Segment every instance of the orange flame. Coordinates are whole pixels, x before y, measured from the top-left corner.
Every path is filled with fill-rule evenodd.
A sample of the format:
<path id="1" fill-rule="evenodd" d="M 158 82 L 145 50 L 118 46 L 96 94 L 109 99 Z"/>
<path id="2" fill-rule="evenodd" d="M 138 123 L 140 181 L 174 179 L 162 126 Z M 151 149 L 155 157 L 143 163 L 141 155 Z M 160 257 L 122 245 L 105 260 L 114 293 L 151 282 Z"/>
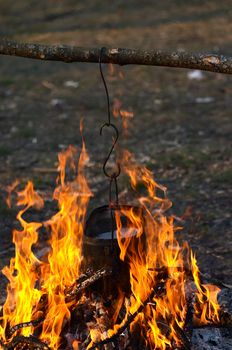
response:
<path id="1" fill-rule="evenodd" d="M 50 251 L 47 262 L 39 261 L 32 251 L 32 246 L 36 244 L 38 236 L 38 231 L 42 224 L 33 222 L 27 223 L 22 215 L 31 207 L 41 208 L 43 204 L 42 198 L 34 191 L 33 185 L 30 181 L 24 190 L 18 193 L 18 205 L 25 207 L 20 211 L 17 217 L 23 229 L 19 231 L 15 230 L 13 234 L 13 241 L 15 245 L 15 258 L 11 259 L 10 267 L 4 267 L 3 272 L 9 281 L 7 290 L 8 294 L 3 310 L 2 324 L 0 328 L 0 335 L 4 340 L 6 328 L 23 322 L 28 322 L 42 314 L 44 318 L 41 340 L 47 342 L 51 348 L 58 349 L 60 342 L 60 334 L 63 326 L 70 316 L 70 303 L 65 302 L 65 289 L 74 283 L 78 276 L 82 259 L 82 244 L 84 221 L 88 203 L 91 193 L 84 172 L 84 167 L 89 160 L 84 141 L 77 168 L 75 164 L 76 149 L 70 146 L 68 150 L 59 154 L 59 169 L 60 173 L 58 186 L 54 192 L 53 198 L 58 202 L 59 211 L 44 224 L 51 231 L 50 246 Z M 71 169 L 77 172 L 75 180 L 71 182 L 66 182 L 66 167 L 68 163 Z M 33 332 L 33 327 L 23 328 L 20 333 L 27 336 Z M 46 309 L 42 308 L 44 297 L 47 301 Z M 40 286 L 38 290 L 36 284 Z"/>
<path id="2" fill-rule="evenodd" d="M 201 284 L 199 274 L 199 269 L 197 265 L 196 259 L 191 251 L 191 258 L 192 270 L 195 284 L 197 288 L 198 293 L 197 294 L 197 299 L 198 303 L 195 306 L 195 316 L 200 320 L 201 324 L 216 323 L 220 322 L 219 315 L 219 310 L 220 308 L 217 301 L 217 297 L 220 290 L 217 286 L 204 284 Z"/>
<path id="3" fill-rule="evenodd" d="M 112 111 L 115 118 L 117 118 L 120 116 L 122 120 L 123 131 L 125 135 L 129 135 L 128 134 L 129 121 L 134 117 L 134 113 L 131 111 L 126 110 L 121 108 L 122 106 L 122 102 L 117 98 L 115 98 L 113 102 L 113 107 Z"/>
<path id="4" fill-rule="evenodd" d="M 25 207 L 18 213 L 17 218 L 22 226 L 22 230 L 13 230 L 13 241 L 15 245 L 15 257 L 11 259 L 9 267 L 4 267 L 2 271 L 4 275 L 8 278 L 9 282 L 7 290 L 7 298 L 3 308 L 3 327 L 1 336 L 3 336 L 7 325 L 12 326 L 19 323 L 29 321 L 32 319 L 33 309 L 40 299 L 41 293 L 35 286 L 38 276 L 37 266 L 40 262 L 32 252 L 32 246 L 37 243 L 38 235 L 38 229 L 42 226 L 40 223 L 32 222 L 28 223 L 23 219 L 23 215 L 29 208 L 34 207 L 40 209 L 43 205 L 43 200 L 34 190 L 32 182 L 28 182 L 25 189 L 18 193 L 18 200 L 17 204 Z M 29 335 L 31 331 L 30 327 L 22 331 L 22 335 Z"/>
<path id="5" fill-rule="evenodd" d="M 75 167 L 74 157 L 76 152 L 73 147 L 69 147 L 67 151 L 63 152 L 59 155 L 60 185 L 54 192 L 54 198 L 58 203 L 60 211 L 51 218 L 46 224 L 51 229 L 51 238 L 50 243 L 51 247 L 51 251 L 48 257 L 48 263 L 42 267 L 42 289 L 45 290 L 48 296 L 48 311 L 43 326 L 43 330 L 41 338 L 49 343 L 52 348 L 58 348 L 59 344 L 59 338 L 63 325 L 70 317 L 69 305 L 65 303 L 65 289 L 73 284 L 77 278 L 79 274 L 80 265 L 82 260 L 82 244 L 84 221 L 88 203 L 91 193 L 83 172 L 85 166 L 88 161 L 88 157 L 84 141 L 77 169 Z M 78 171 L 76 178 L 73 182 L 65 183 L 65 168 L 68 160 L 70 162 L 71 168 Z"/>
<path id="6" fill-rule="evenodd" d="M 181 345 L 178 328 L 184 328 L 187 306 L 185 284 L 187 278 L 185 270 L 192 267 L 195 281 L 198 291 L 198 298 L 200 303 L 204 303 L 201 319 L 202 322 L 206 318 L 212 322 L 218 321 L 218 311 L 217 294 L 220 289 L 201 285 L 197 273 L 197 265 L 190 265 L 196 262 L 191 254 L 191 263 L 189 259 L 189 249 L 186 242 L 182 247 L 175 237 L 175 231 L 180 228 L 174 226 L 174 219 L 164 214 L 170 208 L 171 203 L 167 198 L 166 188 L 155 181 L 151 172 L 143 166 L 136 164 L 130 151 L 123 151 L 121 168 L 129 177 L 132 188 L 138 196 L 138 202 L 143 209 L 144 213 L 143 219 L 131 209 L 130 211 L 122 209 L 120 213 L 116 212 L 117 232 L 117 237 L 120 250 L 120 258 L 129 265 L 130 273 L 130 282 L 132 293 L 130 304 L 127 311 L 132 315 L 149 296 L 152 290 L 157 288 L 162 281 L 162 270 L 165 275 L 163 279 L 163 293 L 155 295 L 142 312 L 135 320 L 145 332 L 147 341 L 150 345 L 150 348 L 165 349 L 169 348 L 172 344 Z M 129 227 L 126 236 L 123 230 L 121 219 L 122 214 L 127 217 L 133 228 Z M 146 191 L 146 196 L 139 196 L 137 189 L 141 183 Z M 136 231 L 136 237 L 131 234 L 132 230 Z M 115 333 L 119 327 L 114 327 Z"/>
<path id="7" fill-rule="evenodd" d="M 126 315 L 136 315 L 130 326 L 132 334 L 138 324 L 145 342 L 150 348 L 164 350 L 181 345 L 178 329 L 185 327 L 187 307 L 186 285 L 187 271 L 191 270 L 197 291 L 195 310 L 195 317 L 202 323 L 219 322 L 219 307 L 217 301 L 218 287 L 201 284 L 198 267 L 194 256 L 186 244 L 181 245 L 174 235 L 178 229 L 172 216 L 166 214 L 172 204 L 168 198 L 166 188 L 156 182 L 151 171 L 135 162 L 132 154 L 128 151 L 123 151 L 121 158 L 121 169 L 127 175 L 136 198 L 136 207 L 122 207 L 116 212 L 117 238 L 121 259 L 129 269 L 131 294 L 128 302 L 124 295 L 120 290 L 112 316 L 113 328 L 108 330 L 91 326 L 90 331 L 91 344 L 104 339 L 105 334 L 112 335 L 122 326 L 116 323 L 122 305 L 126 306 Z M 59 349 L 61 345 L 61 333 L 70 318 L 71 310 L 75 301 L 66 302 L 65 291 L 74 284 L 79 275 L 82 261 L 82 247 L 84 224 L 88 204 L 91 194 L 84 172 L 85 167 L 89 158 L 83 141 L 78 164 L 76 162 L 77 150 L 72 146 L 59 154 L 59 175 L 53 197 L 58 206 L 58 211 L 43 225 L 50 231 L 49 250 L 48 256 L 40 261 L 32 251 L 37 242 L 39 230 L 43 224 L 35 222 L 27 222 L 23 216 L 32 207 L 39 209 L 43 207 L 43 200 L 33 188 L 33 184 L 29 182 L 23 191 L 18 192 L 18 205 L 23 207 L 17 216 L 23 230 L 13 230 L 13 240 L 15 247 L 15 257 L 11 259 L 10 266 L 3 269 L 3 273 L 9 279 L 7 299 L 3 307 L 3 314 L 1 318 L 0 333 L 1 338 L 7 341 L 5 333 L 8 328 L 16 324 L 30 321 L 42 315 L 44 319 L 40 339 L 45 342 L 54 350 Z M 33 326 L 18 331 L 18 333 L 27 336 L 35 331 Z M 67 167 L 76 174 L 73 181 L 67 181 Z M 73 340 L 72 347 L 77 350 L 80 346 L 79 340 Z M 119 106 L 117 110 L 124 119 L 123 112 Z M 122 217 L 126 218 L 128 224 L 126 228 Z M 143 195 L 139 193 L 138 188 L 143 188 Z M 15 185 L 9 188 L 9 193 L 14 189 Z"/>

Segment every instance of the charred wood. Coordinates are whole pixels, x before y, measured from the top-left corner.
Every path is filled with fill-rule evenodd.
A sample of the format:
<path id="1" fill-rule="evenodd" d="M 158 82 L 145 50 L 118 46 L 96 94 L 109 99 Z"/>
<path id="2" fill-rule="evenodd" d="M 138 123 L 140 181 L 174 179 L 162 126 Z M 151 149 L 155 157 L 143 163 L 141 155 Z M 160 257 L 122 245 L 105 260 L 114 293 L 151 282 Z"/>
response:
<path id="1" fill-rule="evenodd" d="M 71 287 L 67 288 L 66 292 L 66 302 L 68 302 L 76 299 L 77 296 L 82 292 L 92 285 L 97 281 L 107 276 L 111 275 L 112 271 L 108 269 L 101 269 L 93 273 L 93 271 L 88 271 L 84 274 L 80 276 L 80 277 Z"/>
<path id="2" fill-rule="evenodd" d="M 50 350 L 50 349 L 47 344 L 41 341 L 37 338 L 33 336 L 26 337 L 21 335 L 18 335 L 14 337 L 11 342 L 5 344 L 4 342 L 2 346 L 4 350 L 14 350 L 17 348 L 28 350 Z"/>
<path id="3" fill-rule="evenodd" d="M 114 341 L 118 339 L 121 334 L 125 331 L 134 320 L 138 314 L 142 312 L 146 305 L 153 299 L 155 295 L 160 294 L 163 292 L 164 287 L 163 285 L 159 285 L 159 286 L 153 289 L 152 290 L 150 294 L 144 302 L 138 308 L 133 314 L 128 313 L 128 314 L 125 319 L 121 322 L 121 326 L 118 329 L 116 333 L 109 337 L 99 342 L 92 345 L 88 350 L 93 350 L 102 346 L 109 343 L 114 343 Z"/>
<path id="4" fill-rule="evenodd" d="M 40 318 L 36 320 L 34 320 L 27 322 L 20 323 L 10 328 L 9 331 L 8 330 L 6 336 L 9 340 L 13 335 L 14 333 L 23 328 L 30 327 L 35 327 L 42 323 L 44 319 L 45 318 Z"/>

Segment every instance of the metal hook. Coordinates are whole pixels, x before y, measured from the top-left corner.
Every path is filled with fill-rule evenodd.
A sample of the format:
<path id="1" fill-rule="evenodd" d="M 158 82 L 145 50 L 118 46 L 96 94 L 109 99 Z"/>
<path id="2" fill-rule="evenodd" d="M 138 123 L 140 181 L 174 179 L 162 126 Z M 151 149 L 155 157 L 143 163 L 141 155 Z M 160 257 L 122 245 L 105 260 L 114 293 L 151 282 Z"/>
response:
<path id="1" fill-rule="evenodd" d="M 117 172 L 112 173 L 114 174 L 109 174 L 106 169 L 106 166 L 114 149 L 119 137 L 119 133 L 118 130 L 114 124 L 110 123 L 106 123 L 102 125 L 100 129 L 100 135 L 102 135 L 102 132 L 105 127 L 111 127 L 115 132 L 115 138 L 110 150 L 104 162 L 103 167 L 103 171 L 106 176 L 111 179 L 115 179 L 120 175 L 121 169 L 119 164 L 117 161 Z"/>

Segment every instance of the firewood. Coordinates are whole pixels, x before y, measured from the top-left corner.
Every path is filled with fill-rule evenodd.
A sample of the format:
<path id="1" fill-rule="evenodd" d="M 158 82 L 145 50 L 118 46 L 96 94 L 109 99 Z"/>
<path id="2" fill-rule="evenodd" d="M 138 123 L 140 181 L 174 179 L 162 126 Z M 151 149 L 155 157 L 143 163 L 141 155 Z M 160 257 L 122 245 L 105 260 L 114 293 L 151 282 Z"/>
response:
<path id="1" fill-rule="evenodd" d="M 9 340 L 12 336 L 12 335 L 20 329 L 28 327 L 33 327 L 31 326 L 35 327 L 39 325 L 39 324 L 43 322 L 44 318 L 43 317 L 36 320 L 32 320 L 28 322 L 18 323 L 20 324 L 15 325 L 9 329 L 9 332 L 8 330 L 6 336 Z"/>
<path id="2" fill-rule="evenodd" d="M 192 337 L 193 327 L 194 309 L 195 297 L 197 295 L 193 292 L 188 292 L 190 293 L 186 293 L 187 313 L 186 311 L 185 322 L 183 329 L 185 334 L 187 338 L 189 343 L 190 343 L 191 337 Z"/>
<path id="3" fill-rule="evenodd" d="M 110 343 L 114 343 L 115 339 L 117 341 L 119 337 L 129 326 L 134 320 L 138 314 L 142 312 L 146 305 L 153 299 L 155 295 L 160 294 L 162 293 L 164 289 L 164 285 L 160 283 L 160 285 L 153 289 L 147 298 L 138 308 L 133 314 L 128 313 L 126 317 L 121 323 L 121 324 L 116 333 L 109 337 L 104 339 L 104 340 L 98 342 L 91 346 L 88 350 L 93 350 L 97 348 L 101 348 L 104 345 Z"/>
<path id="4" fill-rule="evenodd" d="M 1 344 L 4 350 L 14 350 L 17 348 L 28 350 L 50 350 L 49 346 L 45 343 L 41 341 L 37 338 L 33 336 L 26 337 L 21 335 L 18 335 L 14 337 L 11 342 L 7 343 L 3 343 L 3 345 Z"/>
<path id="5" fill-rule="evenodd" d="M 174 328 L 179 339 L 180 339 L 184 350 L 191 350 L 191 338 L 189 338 L 188 334 L 180 327 L 179 326 L 175 320 L 174 322 Z"/>
<path id="6" fill-rule="evenodd" d="M 89 287 L 97 281 L 102 278 L 110 275 L 111 274 L 111 270 L 107 269 L 101 269 L 93 273 L 88 271 L 88 272 L 84 275 L 79 278 L 74 284 L 65 291 L 66 297 L 66 302 L 68 302 L 76 299 L 78 295 Z"/>

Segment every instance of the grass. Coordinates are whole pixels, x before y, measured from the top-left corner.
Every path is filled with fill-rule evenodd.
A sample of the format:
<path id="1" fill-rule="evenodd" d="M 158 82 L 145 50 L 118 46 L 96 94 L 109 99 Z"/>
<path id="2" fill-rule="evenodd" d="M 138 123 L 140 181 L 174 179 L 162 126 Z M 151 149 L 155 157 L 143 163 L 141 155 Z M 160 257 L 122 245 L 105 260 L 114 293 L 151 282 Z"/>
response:
<path id="1" fill-rule="evenodd" d="M 207 154 L 200 152 L 196 150 L 188 149 L 181 149 L 183 150 L 174 151 L 163 154 L 155 158 L 157 158 L 157 162 L 160 166 L 171 167 L 177 167 L 182 168 L 186 170 L 188 170 L 191 168 L 196 168 L 200 167 L 204 168 L 206 166 L 204 165 L 208 163 L 209 158 Z"/>
<path id="2" fill-rule="evenodd" d="M 4 145 L 0 145 L 0 156 L 5 157 L 11 154 L 11 149 Z"/>
<path id="3" fill-rule="evenodd" d="M 50 186 L 52 181 L 47 179 L 46 177 L 42 177 L 35 175 L 34 177 L 33 175 L 32 181 L 34 185 L 34 186 L 37 190 L 41 187 L 44 187 L 46 185 L 48 186 L 49 184 Z"/>
<path id="4" fill-rule="evenodd" d="M 30 127 L 24 127 L 22 128 L 17 131 L 17 135 L 21 137 L 28 138 L 30 138 L 34 136 L 35 134 L 34 130 Z"/>
<path id="5" fill-rule="evenodd" d="M 211 175 L 214 182 L 220 184 L 222 184 L 231 185 L 232 181 L 232 169 L 230 168 L 229 168 L 220 171 L 213 175 L 213 174 Z"/>
<path id="6" fill-rule="evenodd" d="M 11 78 L 5 78 L 0 80 L 0 85 L 9 86 L 13 84 L 14 84 L 14 80 Z"/>
<path id="7" fill-rule="evenodd" d="M 7 218 L 5 217 L 11 218 L 15 218 L 16 216 L 16 210 L 12 208 L 8 208 L 6 203 L 5 202 L 5 198 L 2 198 L 0 202 L 0 213 L 1 217 Z"/>

